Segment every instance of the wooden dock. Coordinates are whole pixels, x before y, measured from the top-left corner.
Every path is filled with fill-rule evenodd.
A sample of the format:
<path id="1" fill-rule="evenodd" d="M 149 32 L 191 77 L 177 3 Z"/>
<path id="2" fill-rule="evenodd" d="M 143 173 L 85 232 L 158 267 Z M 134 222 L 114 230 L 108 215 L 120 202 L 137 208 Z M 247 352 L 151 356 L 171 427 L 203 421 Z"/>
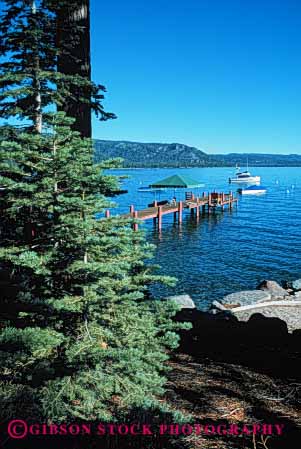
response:
<path id="1" fill-rule="evenodd" d="M 185 201 L 177 201 L 167 202 L 164 204 L 166 202 L 161 202 L 155 201 L 146 208 L 141 210 L 135 210 L 133 205 L 131 206 L 128 214 L 121 215 L 125 218 L 133 218 L 135 220 L 132 226 L 135 231 L 138 231 L 139 220 L 144 221 L 149 219 L 153 219 L 154 224 L 158 227 L 159 231 L 162 227 L 162 219 L 164 215 L 173 214 L 175 222 L 182 223 L 183 215 L 183 210 L 190 210 L 191 214 L 196 216 L 197 220 L 200 216 L 200 213 L 209 213 L 217 208 L 221 208 L 223 211 L 226 206 L 231 210 L 234 204 L 237 205 L 238 198 L 234 197 L 233 192 L 227 193 L 219 193 L 215 192 L 209 193 L 204 192 L 202 196 L 197 196 L 187 191 Z M 110 212 L 108 209 L 104 214 L 108 219 L 110 216 Z"/>

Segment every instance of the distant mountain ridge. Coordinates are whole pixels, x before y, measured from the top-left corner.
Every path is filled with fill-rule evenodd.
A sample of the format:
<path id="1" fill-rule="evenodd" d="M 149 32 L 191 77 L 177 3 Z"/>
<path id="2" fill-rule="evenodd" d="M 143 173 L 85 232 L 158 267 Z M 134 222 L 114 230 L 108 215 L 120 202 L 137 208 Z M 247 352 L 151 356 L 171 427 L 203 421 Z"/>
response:
<path id="1" fill-rule="evenodd" d="M 95 157 L 96 161 L 117 157 L 124 158 L 124 167 L 182 167 L 207 166 L 213 164 L 213 159 L 205 153 L 199 149 L 182 144 L 176 143 L 167 144 L 163 143 L 147 143 L 119 141 L 95 140 Z"/>
<path id="2" fill-rule="evenodd" d="M 293 154 L 286 155 L 280 154 L 271 154 L 245 153 L 232 153 L 224 155 L 214 155 L 214 160 L 220 161 L 221 165 L 228 166 L 234 166 L 237 164 L 241 167 L 245 167 L 248 162 L 249 166 L 289 166 L 301 166 L 301 155 Z"/>
<path id="3" fill-rule="evenodd" d="M 203 167 L 234 166 L 237 164 L 244 168 L 247 163 L 251 166 L 301 166 L 301 155 L 293 154 L 289 155 L 271 154 L 243 153 L 237 153 L 209 155 L 195 147 L 177 143 L 145 143 L 125 141 L 115 141 L 94 139 L 95 153 L 95 161 L 99 162 L 103 160 L 114 158 L 122 158 L 124 161 L 123 166 L 129 168 L 142 168 L 179 167 Z"/>

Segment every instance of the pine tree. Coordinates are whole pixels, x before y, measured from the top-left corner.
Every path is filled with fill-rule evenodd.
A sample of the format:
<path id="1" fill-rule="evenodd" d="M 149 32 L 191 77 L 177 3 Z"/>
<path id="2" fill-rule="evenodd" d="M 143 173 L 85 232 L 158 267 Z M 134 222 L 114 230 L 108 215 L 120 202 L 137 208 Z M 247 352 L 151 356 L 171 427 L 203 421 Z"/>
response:
<path id="1" fill-rule="evenodd" d="M 93 152 L 91 140 L 85 139 L 72 129 L 73 119 L 59 111 L 64 96 L 74 85 L 89 86 L 88 81 L 80 76 L 67 76 L 58 72 L 54 25 L 56 18 L 44 2 L 6 0 L 7 8 L 0 26 L 2 41 L 1 54 L 8 58 L 1 68 L 0 116 L 11 121 L 0 129 L 0 203 L 1 219 L 0 280 L 2 288 L 0 324 L 0 399 L 2 406 L 2 420 L 21 415 L 32 418 L 62 420 L 75 418 L 111 420 L 123 411 L 135 406 L 149 404 L 162 392 L 167 348 L 175 347 L 177 340 L 172 319 L 177 307 L 173 304 L 150 300 L 147 288 L 150 283 L 167 280 L 154 274 L 151 266 L 144 261 L 151 256 L 151 248 L 144 240 L 142 235 L 131 230 L 129 220 L 118 217 L 96 220 L 94 216 L 108 206 L 109 200 L 105 197 L 117 188 L 116 178 L 104 174 L 101 166 L 92 164 Z"/>

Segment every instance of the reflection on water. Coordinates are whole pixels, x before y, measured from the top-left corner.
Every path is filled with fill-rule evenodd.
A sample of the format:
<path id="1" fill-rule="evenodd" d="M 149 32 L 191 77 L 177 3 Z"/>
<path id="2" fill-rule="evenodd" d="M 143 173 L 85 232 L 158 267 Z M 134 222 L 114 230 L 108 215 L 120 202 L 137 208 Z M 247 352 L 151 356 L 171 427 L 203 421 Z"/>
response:
<path id="1" fill-rule="evenodd" d="M 215 213 L 200 215 L 199 223 L 187 210 L 184 215 L 182 224 L 174 223 L 172 216 L 164 216 L 162 229 L 159 233 L 153 226 L 151 219 L 145 225 L 147 239 L 156 245 L 154 263 L 161 265 L 161 272 L 178 278 L 177 286 L 172 289 L 161 287 L 153 287 L 153 294 L 162 296 L 170 294 L 189 293 L 197 303 L 199 308 L 206 309 L 214 299 L 218 299 L 228 293 L 244 289 L 254 288 L 263 279 L 283 280 L 301 277 L 301 188 L 299 168 L 255 168 L 250 171 L 262 177 L 262 182 L 268 190 L 266 195 L 241 196 L 237 209 L 221 211 Z M 130 192 L 117 198 L 119 205 L 115 213 L 127 212 L 130 204 L 134 204 L 137 209 L 142 209 L 155 198 L 152 193 L 138 193 L 138 187 L 180 172 L 206 184 L 204 191 L 215 190 L 229 192 L 227 181 L 233 170 L 228 168 L 194 169 L 121 170 L 117 173 L 130 174 L 131 178 L 125 181 L 124 186 Z M 174 195 L 174 190 L 160 193 L 160 199 L 171 199 Z M 184 191 L 176 190 L 177 199 L 183 199 Z M 203 189 L 195 192 L 200 195 Z"/>

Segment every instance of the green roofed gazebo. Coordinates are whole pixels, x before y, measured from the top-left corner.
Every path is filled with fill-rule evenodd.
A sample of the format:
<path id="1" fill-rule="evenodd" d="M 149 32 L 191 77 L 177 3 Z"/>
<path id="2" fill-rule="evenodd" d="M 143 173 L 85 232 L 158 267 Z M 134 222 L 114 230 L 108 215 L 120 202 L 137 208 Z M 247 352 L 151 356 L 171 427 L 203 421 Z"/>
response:
<path id="1" fill-rule="evenodd" d="M 205 185 L 204 184 L 197 181 L 196 181 L 188 176 L 184 175 L 180 175 L 176 174 L 178 175 L 173 175 L 162 180 L 153 183 L 148 186 L 151 188 L 195 188 L 202 187 Z"/>

